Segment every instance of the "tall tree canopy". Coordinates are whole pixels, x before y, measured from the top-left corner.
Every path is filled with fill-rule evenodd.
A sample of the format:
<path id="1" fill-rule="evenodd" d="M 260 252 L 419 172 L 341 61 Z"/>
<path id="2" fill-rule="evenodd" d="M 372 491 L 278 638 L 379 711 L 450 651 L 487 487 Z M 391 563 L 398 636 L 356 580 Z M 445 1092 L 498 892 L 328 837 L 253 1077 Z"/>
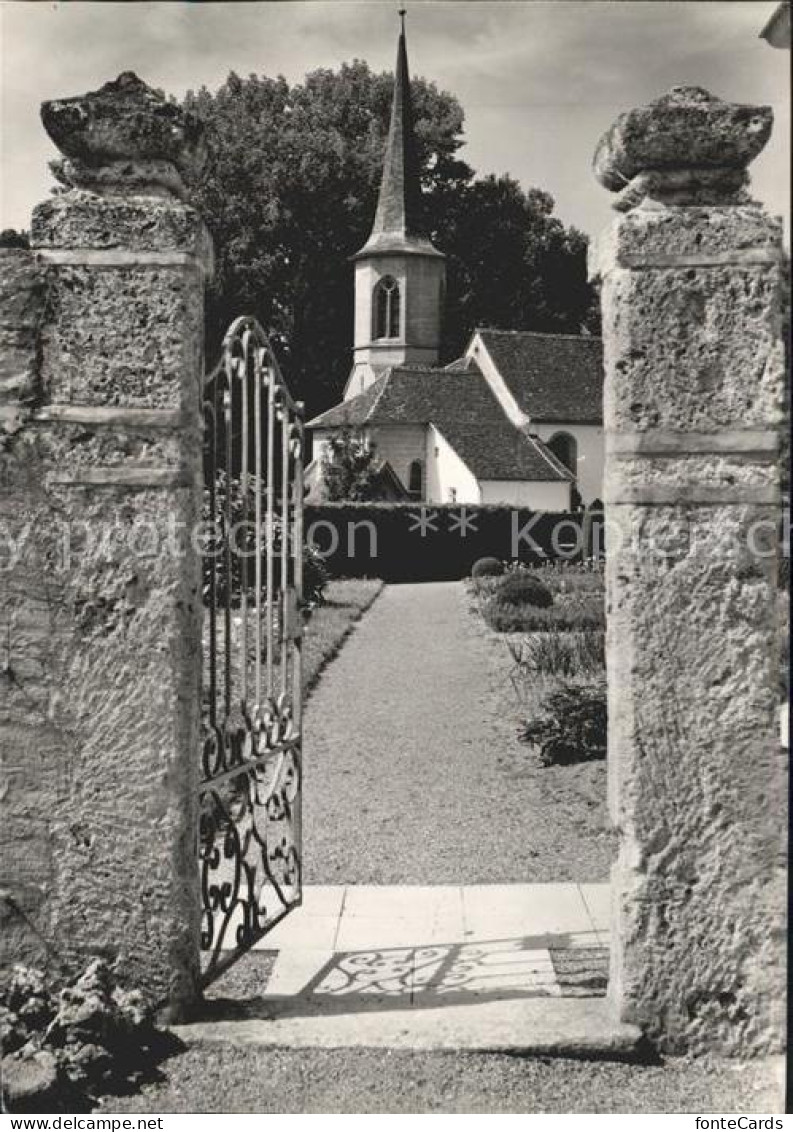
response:
<path id="1" fill-rule="evenodd" d="M 375 74 L 360 60 L 335 70 L 316 70 L 298 84 L 251 74 L 246 80 L 233 73 L 214 95 L 204 88 L 185 97 L 185 107 L 205 121 L 211 156 L 205 174 L 190 189 L 215 238 L 217 268 L 208 303 L 208 346 L 215 351 L 225 326 L 240 312 L 254 313 L 272 336 L 291 386 L 314 414 L 339 400 L 350 367 L 354 300 L 351 255 L 365 243 L 374 217 L 394 79 L 390 73 Z M 442 361 L 459 355 L 474 325 L 578 332 L 582 325 L 594 326 L 592 295 L 585 278 L 585 237 L 554 218 L 552 197 L 534 188 L 525 193 L 511 177 L 475 179 L 473 170 L 456 156 L 463 143 L 463 111 L 455 98 L 420 78 L 411 83 L 425 208 L 434 243 L 448 255 L 448 284 Z"/>

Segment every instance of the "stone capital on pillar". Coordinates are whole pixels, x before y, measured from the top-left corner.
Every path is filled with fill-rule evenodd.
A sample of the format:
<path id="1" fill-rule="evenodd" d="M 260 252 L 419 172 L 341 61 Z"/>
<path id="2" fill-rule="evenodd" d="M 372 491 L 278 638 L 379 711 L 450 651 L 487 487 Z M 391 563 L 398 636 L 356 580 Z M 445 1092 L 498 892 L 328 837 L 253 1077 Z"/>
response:
<path id="1" fill-rule="evenodd" d="M 699 88 L 677 88 L 650 105 L 622 115 L 597 146 L 593 168 L 599 181 L 614 193 L 620 213 L 592 251 L 591 267 L 602 283 L 604 366 L 605 497 L 609 547 L 606 566 L 609 705 L 609 799 L 620 847 L 613 874 L 612 996 L 622 1019 L 637 1023 L 666 1050 L 754 1052 L 780 1049 L 784 1024 L 784 878 L 778 866 L 784 844 L 786 787 L 778 740 L 778 655 L 775 584 L 779 501 L 778 443 L 783 414 L 782 261 L 781 225 L 747 197 L 747 166 L 764 146 L 771 130 L 771 110 L 721 102 Z"/>
<path id="2" fill-rule="evenodd" d="M 46 258 L 49 251 L 59 249 L 62 262 L 70 251 L 91 250 L 109 257 L 123 249 L 130 263 L 133 253 L 153 253 L 162 263 L 169 252 L 186 257 L 208 278 L 213 270 L 212 243 L 199 214 L 185 203 L 187 192 L 183 178 L 198 175 L 206 159 L 202 124 L 144 84 L 133 73 L 126 73 L 85 96 L 47 102 L 41 107 L 44 127 L 64 155 L 50 164 L 63 189 L 34 210 L 31 233 L 32 243 Z"/>
<path id="3" fill-rule="evenodd" d="M 770 136 L 773 118 L 771 109 L 724 102 L 700 87 L 678 86 L 650 104 L 624 113 L 602 137 L 596 149 L 593 161 L 595 176 L 609 190 L 618 193 L 614 206 L 618 211 L 627 211 L 645 200 L 682 204 L 736 203 L 746 198 L 743 190 L 748 181 L 747 167 L 761 151 Z"/>

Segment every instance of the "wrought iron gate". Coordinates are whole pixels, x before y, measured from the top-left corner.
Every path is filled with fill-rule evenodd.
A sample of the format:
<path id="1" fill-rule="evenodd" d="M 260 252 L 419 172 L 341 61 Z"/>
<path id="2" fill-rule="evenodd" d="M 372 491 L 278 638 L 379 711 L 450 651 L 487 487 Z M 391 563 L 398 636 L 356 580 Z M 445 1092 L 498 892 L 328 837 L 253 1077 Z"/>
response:
<path id="1" fill-rule="evenodd" d="M 303 503 L 303 406 L 291 398 L 266 335 L 254 318 L 240 317 L 231 325 L 224 339 L 220 362 L 204 381 L 205 540 L 204 545 L 204 669 L 199 834 L 199 859 L 202 899 L 202 980 L 206 986 L 301 901 L 300 799 L 301 795 L 301 671 Z"/>

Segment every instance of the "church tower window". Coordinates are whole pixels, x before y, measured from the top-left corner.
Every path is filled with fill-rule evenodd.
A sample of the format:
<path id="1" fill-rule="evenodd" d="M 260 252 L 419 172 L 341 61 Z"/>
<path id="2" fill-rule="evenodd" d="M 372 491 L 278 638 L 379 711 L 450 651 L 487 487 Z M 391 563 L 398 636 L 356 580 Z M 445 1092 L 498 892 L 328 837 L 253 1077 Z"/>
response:
<path id="1" fill-rule="evenodd" d="M 374 331 L 373 338 L 378 339 L 391 339 L 398 338 L 400 333 L 400 290 L 397 281 L 391 276 L 385 276 L 376 284 L 374 298 Z"/>

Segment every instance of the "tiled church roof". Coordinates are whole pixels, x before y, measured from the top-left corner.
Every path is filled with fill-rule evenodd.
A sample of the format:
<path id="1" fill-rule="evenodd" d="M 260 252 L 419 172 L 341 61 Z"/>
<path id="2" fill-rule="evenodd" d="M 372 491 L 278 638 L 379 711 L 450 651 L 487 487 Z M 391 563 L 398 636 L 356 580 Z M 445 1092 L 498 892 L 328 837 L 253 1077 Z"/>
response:
<path id="1" fill-rule="evenodd" d="M 538 437 L 529 435 L 515 427 L 503 415 L 500 421 L 461 422 L 450 417 L 443 421 L 432 421 L 478 480 L 489 480 L 550 482 L 571 481 L 574 477 Z"/>
<path id="2" fill-rule="evenodd" d="M 597 337 L 486 329 L 477 329 L 478 334 L 492 360 L 519 406 L 533 420 L 540 422 L 602 423 L 603 358 L 601 339 Z"/>
<path id="3" fill-rule="evenodd" d="M 449 442 L 477 478 L 491 480 L 567 481 L 573 477 L 541 440 L 517 429 L 507 417 L 483 377 L 475 370 L 460 371 L 436 368 L 392 367 L 362 394 L 336 406 L 309 422 L 309 427 L 319 429 L 345 427 L 359 428 L 365 425 L 433 424 Z"/>

